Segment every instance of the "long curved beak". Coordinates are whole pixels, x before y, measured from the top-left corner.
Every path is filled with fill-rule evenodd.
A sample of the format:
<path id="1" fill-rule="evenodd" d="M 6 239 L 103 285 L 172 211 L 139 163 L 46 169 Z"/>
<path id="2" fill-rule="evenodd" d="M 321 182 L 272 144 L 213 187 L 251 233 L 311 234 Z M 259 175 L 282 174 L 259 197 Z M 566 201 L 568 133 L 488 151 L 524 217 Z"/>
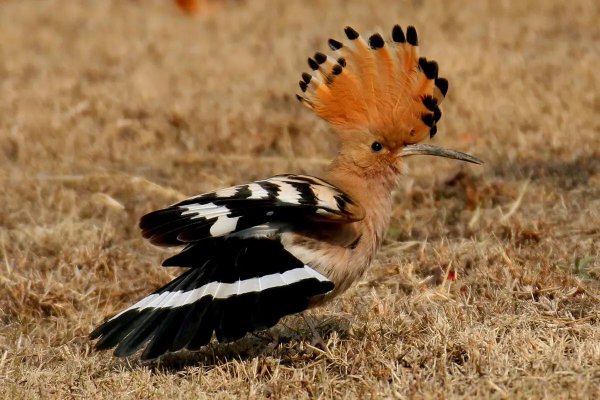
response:
<path id="1" fill-rule="evenodd" d="M 443 157 L 464 161 L 476 164 L 483 164 L 483 161 L 478 158 L 463 152 L 448 149 L 428 144 L 414 144 L 410 145 L 406 145 L 398 155 L 402 157 L 406 157 L 416 155 L 427 155 Z"/>

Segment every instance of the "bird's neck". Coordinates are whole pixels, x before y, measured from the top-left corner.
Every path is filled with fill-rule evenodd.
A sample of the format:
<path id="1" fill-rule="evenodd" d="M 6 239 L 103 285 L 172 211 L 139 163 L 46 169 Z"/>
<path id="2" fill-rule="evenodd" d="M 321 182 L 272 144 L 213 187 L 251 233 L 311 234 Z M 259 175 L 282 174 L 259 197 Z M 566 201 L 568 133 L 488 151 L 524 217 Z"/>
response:
<path id="1" fill-rule="evenodd" d="M 365 209 L 365 216 L 363 223 L 366 233 L 371 235 L 376 247 L 378 248 L 388 227 L 392 210 L 392 192 L 397 185 L 399 174 L 397 170 L 391 168 L 375 174 L 366 172 L 357 166 L 338 158 L 332 162 L 327 171 L 325 179 L 337 186 Z"/>

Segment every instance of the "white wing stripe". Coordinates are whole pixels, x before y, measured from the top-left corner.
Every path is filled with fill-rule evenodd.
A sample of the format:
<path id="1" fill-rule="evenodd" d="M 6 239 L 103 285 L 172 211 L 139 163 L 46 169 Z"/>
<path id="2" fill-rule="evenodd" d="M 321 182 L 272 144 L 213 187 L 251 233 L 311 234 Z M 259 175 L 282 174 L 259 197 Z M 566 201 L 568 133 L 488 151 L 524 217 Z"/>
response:
<path id="1" fill-rule="evenodd" d="M 183 215 L 195 212 L 201 212 L 207 210 L 218 209 L 222 207 L 220 206 L 219 206 L 211 202 L 203 204 L 199 203 L 195 203 L 184 206 L 181 206 L 182 209 L 186 209 L 188 210 L 181 214 Z"/>
<path id="2" fill-rule="evenodd" d="M 298 204 L 301 198 L 300 194 L 296 188 L 290 184 L 284 181 L 277 181 L 276 184 L 279 188 L 279 191 L 277 195 L 278 200 L 288 203 L 294 204 Z"/>
<path id="3" fill-rule="evenodd" d="M 206 204 L 194 204 L 186 206 L 180 207 L 187 210 L 181 213 L 182 216 L 189 215 L 191 219 L 203 218 L 207 219 L 214 218 L 229 214 L 231 212 L 229 208 L 225 206 L 218 206 L 213 203 Z"/>
<path id="4" fill-rule="evenodd" d="M 249 185 L 248 183 L 248 188 L 252 195 L 247 198 L 249 199 L 265 199 L 269 197 L 269 193 L 257 183 L 250 183 Z"/>
<path id="5" fill-rule="evenodd" d="M 214 237 L 222 236 L 235 231 L 236 230 L 237 222 L 240 216 L 235 217 L 231 218 L 225 215 L 219 216 L 217 220 L 213 224 L 210 229 L 210 234 Z"/>
<path id="6" fill-rule="evenodd" d="M 322 282 L 326 282 L 330 280 L 323 275 L 313 269 L 309 267 L 305 266 L 305 269 L 308 274 L 313 277 L 317 279 Z"/>
<path id="7" fill-rule="evenodd" d="M 311 185 L 310 187 L 318 201 L 318 205 L 324 207 L 335 210 L 338 210 L 338 206 L 335 197 L 338 193 L 330 188 L 325 186 Z"/>
<path id="8" fill-rule="evenodd" d="M 181 307 L 193 303 L 206 296 L 211 296 L 216 299 L 225 299 L 233 296 L 285 286 L 309 279 L 315 278 L 322 282 L 330 281 L 328 279 L 308 266 L 305 266 L 280 273 L 266 275 L 261 277 L 251 278 L 230 283 L 214 282 L 207 283 L 198 288 L 187 291 L 164 292 L 160 294 L 152 294 L 117 315 L 113 319 L 127 311 L 134 310 L 143 310 L 149 308 L 164 308 Z"/>
<path id="9" fill-rule="evenodd" d="M 225 198 L 229 197 L 233 197 L 237 194 L 239 186 L 233 186 L 235 187 L 230 187 L 221 189 L 216 191 L 215 194 L 218 197 L 225 197 Z"/>
<path id="10" fill-rule="evenodd" d="M 230 234 L 229 237 L 233 237 L 245 239 L 246 238 L 263 238 L 275 235 L 281 231 L 276 225 L 268 224 L 264 224 L 262 225 L 258 225 L 236 232 Z"/>

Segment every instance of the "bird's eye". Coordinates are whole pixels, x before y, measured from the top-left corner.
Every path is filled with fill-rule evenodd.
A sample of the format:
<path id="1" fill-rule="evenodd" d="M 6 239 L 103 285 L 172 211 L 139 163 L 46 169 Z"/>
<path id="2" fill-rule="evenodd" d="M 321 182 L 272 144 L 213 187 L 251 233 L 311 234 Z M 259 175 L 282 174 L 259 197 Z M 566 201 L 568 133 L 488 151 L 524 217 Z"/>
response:
<path id="1" fill-rule="evenodd" d="M 376 141 L 372 143 L 371 148 L 374 152 L 378 152 L 382 150 L 383 149 L 383 145 L 380 143 Z"/>

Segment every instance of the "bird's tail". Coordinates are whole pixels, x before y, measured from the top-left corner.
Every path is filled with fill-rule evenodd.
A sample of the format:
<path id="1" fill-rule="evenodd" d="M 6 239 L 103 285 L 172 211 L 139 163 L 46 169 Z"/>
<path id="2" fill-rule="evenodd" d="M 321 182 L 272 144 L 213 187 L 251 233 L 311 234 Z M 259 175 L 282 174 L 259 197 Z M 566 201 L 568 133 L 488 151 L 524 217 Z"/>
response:
<path id="1" fill-rule="evenodd" d="M 323 276 L 288 253 L 279 242 L 263 239 L 229 239 L 218 242 L 203 241 L 191 244 L 182 252 L 165 261 L 162 265 L 189 267 L 188 271 L 140 301 L 106 321 L 90 334 L 91 339 L 99 339 L 95 347 L 100 350 L 116 347 L 114 354 L 120 357 L 131 355 L 146 344 L 141 359 L 152 359 L 167 353 L 184 349 L 195 350 L 210 342 L 214 331 L 219 342 L 229 342 L 240 338 L 249 332 L 268 328 L 276 324 L 281 317 L 306 310 L 310 297 L 326 293 L 333 288 L 333 284 Z"/>
<path id="2" fill-rule="evenodd" d="M 437 131 L 436 123 L 441 117 L 439 106 L 447 92 L 448 84 L 446 79 L 438 77 L 438 64 L 418 55 L 418 34 L 413 26 L 407 26 L 406 33 L 397 25 L 392 30 L 391 39 L 387 41 L 379 34 L 374 34 L 367 40 L 350 27 L 345 27 L 345 33 L 350 42 L 345 44 L 331 38 L 327 43 L 336 56 L 329 56 L 319 52 L 307 60 L 313 74 L 304 73 L 299 84 L 303 94 L 297 96 L 302 103 L 343 132 L 350 132 L 365 129 L 385 135 L 390 135 L 406 144 L 420 142 L 428 133 L 432 138 Z"/>

